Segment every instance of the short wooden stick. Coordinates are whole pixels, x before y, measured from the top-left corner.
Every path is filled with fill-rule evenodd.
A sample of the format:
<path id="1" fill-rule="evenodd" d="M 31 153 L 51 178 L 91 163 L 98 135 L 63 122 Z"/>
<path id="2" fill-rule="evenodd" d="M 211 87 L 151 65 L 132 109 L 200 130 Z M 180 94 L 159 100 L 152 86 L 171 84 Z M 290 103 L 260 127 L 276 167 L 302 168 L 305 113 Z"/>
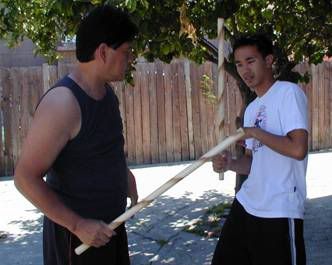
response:
<path id="1" fill-rule="evenodd" d="M 244 132 L 242 128 L 237 130 L 237 133 L 230 136 L 226 138 L 220 143 L 216 146 L 211 149 L 205 154 L 192 164 L 185 168 L 172 178 L 166 182 L 137 204 L 128 210 L 111 222 L 108 226 L 113 230 L 126 221 L 134 215 L 143 208 L 150 204 L 154 199 L 165 192 L 181 180 L 187 176 L 213 157 L 223 151 L 242 137 L 244 136 Z M 75 249 L 75 254 L 80 255 L 91 246 L 84 244 L 82 244 Z"/>

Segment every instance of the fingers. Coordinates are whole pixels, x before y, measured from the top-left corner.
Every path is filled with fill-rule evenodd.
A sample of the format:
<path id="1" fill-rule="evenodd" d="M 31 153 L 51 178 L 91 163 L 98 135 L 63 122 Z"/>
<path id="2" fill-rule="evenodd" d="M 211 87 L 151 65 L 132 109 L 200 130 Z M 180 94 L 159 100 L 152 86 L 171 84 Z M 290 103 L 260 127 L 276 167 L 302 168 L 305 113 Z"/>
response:
<path id="1" fill-rule="evenodd" d="M 101 233 L 105 234 L 106 236 L 110 238 L 111 237 L 117 234 L 116 233 L 116 232 L 108 227 L 108 225 L 102 221 L 100 221 L 102 228 Z"/>
<path id="2" fill-rule="evenodd" d="M 103 227 L 99 232 L 98 230 L 98 234 L 96 234 L 93 240 L 90 245 L 96 247 L 100 247 L 105 245 L 111 240 L 112 236 L 115 236 L 116 234 L 116 232 L 110 229 L 105 223 L 101 222 Z"/>
<path id="3" fill-rule="evenodd" d="M 102 221 L 97 220 L 85 219 L 84 220 L 80 222 L 78 227 L 77 228 L 76 234 L 81 241 L 85 244 L 96 247 L 100 247 L 103 246 L 109 242 L 112 236 L 116 235 L 115 231 L 109 228 L 107 224 Z"/>
<path id="4" fill-rule="evenodd" d="M 215 156 L 214 156 L 212 160 L 212 162 L 213 170 L 218 173 L 223 172 L 223 169 L 225 162 L 223 161 L 224 159 L 223 155 L 219 154 Z"/>
<path id="5" fill-rule="evenodd" d="M 222 153 L 217 155 L 212 158 L 212 162 L 213 170 L 218 173 L 221 173 L 227 171 L 229 166 L 230 160 L 231 155 L 230 152 L 226 151 Z"/>

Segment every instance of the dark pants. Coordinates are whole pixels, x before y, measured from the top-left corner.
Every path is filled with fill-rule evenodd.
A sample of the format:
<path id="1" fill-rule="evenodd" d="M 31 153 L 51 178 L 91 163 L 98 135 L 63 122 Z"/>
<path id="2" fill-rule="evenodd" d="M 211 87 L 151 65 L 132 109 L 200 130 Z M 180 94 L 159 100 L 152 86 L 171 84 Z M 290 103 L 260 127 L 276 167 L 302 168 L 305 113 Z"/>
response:
<path id="1" fill-rule="evenodd" d="M 230 213 L 227 220 L 224 225 L 217 245 L 213 256 L 212 265 L 302 265 L 306 265 L 306 259 L 303 235 L 303 220 L 298 219 L 280 218 L 261 218 L 248 214 L 239 202 L 235 199 Z"/>
<path id="2" fill-rule="evenodd" d="M 124 225 L 122 225 L 115 230 L 117 235 L 112 237 L 109 243 L 103 247 L 97 248 L 91 247 L 79 256 L 75 254 L 74 249 L 81 244 L 80 240 L 66 229 L 50 220 L 46 217 L 44 217 L 43 236 L 43 243 L 44 265 L 122 265 L 129 265 L 130 263 L 128 251 L 128 244 L 126 231 Z"/>

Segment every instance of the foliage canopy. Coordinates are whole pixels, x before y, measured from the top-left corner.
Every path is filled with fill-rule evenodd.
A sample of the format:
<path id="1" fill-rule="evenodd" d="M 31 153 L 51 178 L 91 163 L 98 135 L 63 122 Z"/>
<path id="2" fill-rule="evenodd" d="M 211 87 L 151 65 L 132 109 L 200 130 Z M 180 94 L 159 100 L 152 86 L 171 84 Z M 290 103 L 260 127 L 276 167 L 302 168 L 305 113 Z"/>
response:
<path id="1" fill-rule="evenodd" d="M 217 49 L 210 40 L 217 38 L 217 17 L 225 17 L 226 37 L 230 42 L 241 33 L 248 32 L 265 32 L 269 34 L 278 48 L 277 70 L 281 76 L 289 73 L 293 66 L 304 59 L 312 63 L 320 63 L 324 55 L 332 55 L 332 2 L 328 0 L 287 0 L 283 1 L 261 0 L 133 0 L 93 0 L 89 1 L 67 0 L 0 0 L 0 38 L 6 40 L 11 47 L 26 37 L 30 39 L 37 45 L 36 52 L 50 59 L 56 59 L 56 46 L 67 37 L 74 36 L 79 20 L 94 6 L 104 4 L 111 4 L 127 10 L 131 13 L 140 30 L 140 34 L 134 44 L 136 52 L 151 61 L 157 58 L 169 63 L 173 57 L 185 56 L 199 63 L 205 60 L 217 62 Z M 230 62 L 226 62 L 226 70 L 234 75 L 234 68 Z"/>

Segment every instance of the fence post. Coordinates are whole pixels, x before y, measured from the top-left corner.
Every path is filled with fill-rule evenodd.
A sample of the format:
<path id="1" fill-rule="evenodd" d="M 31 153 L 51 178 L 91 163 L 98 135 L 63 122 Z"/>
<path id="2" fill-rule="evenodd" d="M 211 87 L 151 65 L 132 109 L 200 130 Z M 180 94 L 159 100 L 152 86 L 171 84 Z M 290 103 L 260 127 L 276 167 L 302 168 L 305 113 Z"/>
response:
<path id="1" fill-rule="evenodd" d="M 50 87 L 49 82 L 50 84 L 50 74 L 49 65 L 47 63 L 43 63 L 42 67 L 42 71 L 43 87 L 43 93 L 45 93 Z"/>

